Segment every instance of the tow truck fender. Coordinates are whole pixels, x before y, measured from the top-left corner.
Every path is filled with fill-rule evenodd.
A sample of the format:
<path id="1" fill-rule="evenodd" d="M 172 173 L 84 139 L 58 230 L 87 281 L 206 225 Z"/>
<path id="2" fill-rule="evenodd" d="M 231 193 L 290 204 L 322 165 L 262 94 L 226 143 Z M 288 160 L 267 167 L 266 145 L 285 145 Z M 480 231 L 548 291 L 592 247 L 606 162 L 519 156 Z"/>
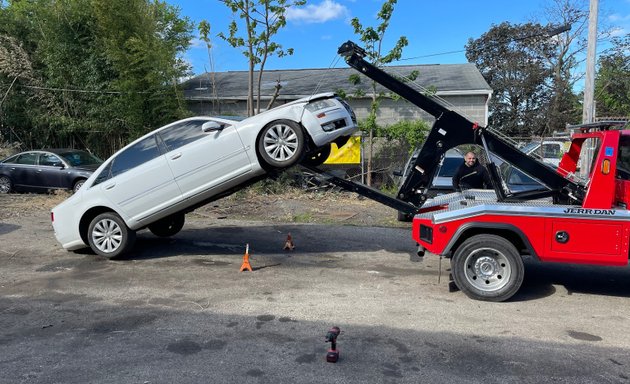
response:
<path id="1" fill-rule="evenodd" d="M 457 229 L 444 249 L 442 255 L 450 258 L 462 242 L 474 235 L 481 234 L 492 234 L 504 237 L 513 244 L 522 256 L 524 255 L 523 250 L 524 248 L 528 255 L 539 261 L 539 257 L 529 240 L 519 228 L 511 224 L 501 223 L 475 222 L 469 222 L 462 225 Z"/>

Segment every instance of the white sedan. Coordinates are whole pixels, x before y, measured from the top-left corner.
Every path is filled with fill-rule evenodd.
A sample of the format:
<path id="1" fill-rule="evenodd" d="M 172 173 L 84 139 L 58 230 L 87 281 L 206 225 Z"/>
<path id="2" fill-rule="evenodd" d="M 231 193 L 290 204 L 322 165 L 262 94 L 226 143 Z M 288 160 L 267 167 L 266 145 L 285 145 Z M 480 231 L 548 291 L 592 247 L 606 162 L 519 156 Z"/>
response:
<path id="1" fill-rule="evenodd" d="M 133 246 L 136 231 L 148 227 L 156 236 L 172 236 L 183 228 L 186 213 L 202 205 L 227 195 L 250 183 L 264 178 L 268 172 L 285 169 L 300 162 L 323 163 L 333 141 L 342 146 L 358 128 L 355 115 L 346 102 L 329 92 L 291 102 L 246 119 L 227 117 L 192 117 L 169 124 L 139 138 L 110 157 L 87 180 L 78 192 L 51 210 L 51 218 L 56 238 L 66 250 L 76 250 L 89 246 L 95 253 L 108 257 L 114 257 L 128 252 Z"/>

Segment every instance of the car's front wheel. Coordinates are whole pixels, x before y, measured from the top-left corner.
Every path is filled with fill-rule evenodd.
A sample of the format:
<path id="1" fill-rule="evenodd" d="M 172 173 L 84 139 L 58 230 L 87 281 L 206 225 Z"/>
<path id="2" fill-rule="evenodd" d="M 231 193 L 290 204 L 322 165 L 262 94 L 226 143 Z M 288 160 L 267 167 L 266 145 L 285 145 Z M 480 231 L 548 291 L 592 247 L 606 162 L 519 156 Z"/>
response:
<path id="1" fill-rule="evenodd" d="M 81 187 L 82 187 L 86 180 L 87 179 L 80 179 L 76 181 L 73 186 L 73 193 L 74 193 L 78 192 Z"/>
<path id="2" fill-rule="evenodd" d="M 159 237 L 169 237 L 174 235 L 178 233 L 183 227 L 185 223 L 185 214 L 174 214 L 158 221 L 148 226 L 149 230 L 155 235 Z"/>
<path id="3" fill-rule="evenodd" d="M 10 192 L 13 188 L 12 182 L 10 178 L 6 176 L 0 176 L 0 194 L 6 194 Z"/>
<path id="4" fill-rule="evenodd" d="M 278 169 L 282 169 L 290 167 L 300 161 L 304 154 L 305 143 L 304 134 L 299 124 L 289 120 L 278 120 L 271 123 L 264 127 L 258 139 L 257 148 L 262 161 L 269 166 Z"/>
<path id="5" fill-rule="evenodd" d="M 524 265 L 521 257 L 514 245 L 503 237 L 489 234 L 480 234 L 471 237 L 462 243 L 455 252 L 451 261 L 453 277 L 458 288 L 471 298 L 479 300 L 500 302 L 508 299 L 514 295 L 521 286 L 524 276 Z"/>
<path id="6" fill-rule="evenodd" d="M 136 234 L 134 230 L 129 229 L 120 216 L 112 212 L 106 212 L 97 216 L 91 221 L 88 231 L 88 242 L 90 247 L 96 254 L 110 258 L 119 256 L 127 252 L 132 248 L 136 238 Z"/>

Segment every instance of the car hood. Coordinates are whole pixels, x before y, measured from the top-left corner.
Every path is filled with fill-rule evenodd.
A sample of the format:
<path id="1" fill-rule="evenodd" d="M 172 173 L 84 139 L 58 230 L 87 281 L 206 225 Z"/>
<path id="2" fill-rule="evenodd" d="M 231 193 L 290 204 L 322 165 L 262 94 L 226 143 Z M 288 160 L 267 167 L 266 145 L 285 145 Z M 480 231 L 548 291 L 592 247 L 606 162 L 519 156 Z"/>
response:
<path id="1" fill-rule="evenodd" d="M 88 171 L 93 172 L 102 164 L 87 164 L 89 165 L 84 165 L 73 167 L 74 169 Z"/>

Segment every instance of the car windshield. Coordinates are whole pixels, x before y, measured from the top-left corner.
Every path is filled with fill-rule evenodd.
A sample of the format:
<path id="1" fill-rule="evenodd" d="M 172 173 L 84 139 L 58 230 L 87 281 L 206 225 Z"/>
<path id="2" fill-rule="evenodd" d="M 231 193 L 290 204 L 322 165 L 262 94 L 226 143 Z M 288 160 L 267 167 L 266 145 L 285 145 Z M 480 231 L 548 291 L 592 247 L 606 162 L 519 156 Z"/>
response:
<path id="1" fill-rule="evenodd" d="M 83 151 L 70 151 L 68 152 L 60 153 L 58 154 L 67 161 L 73 166 L 81 166 L 88 165 L 101 164 L 102 160 L 95 156 L 94 156 L 87 152 Z"/>
<path id="2" fill-rule="evenodd" d="M 455 174 L 458 168 L 463 162 L 463 158 L 459 157 L 446 157 L 441 167 L 440 168 L 438 176 L 443 177 L 453 177 Z"/>

